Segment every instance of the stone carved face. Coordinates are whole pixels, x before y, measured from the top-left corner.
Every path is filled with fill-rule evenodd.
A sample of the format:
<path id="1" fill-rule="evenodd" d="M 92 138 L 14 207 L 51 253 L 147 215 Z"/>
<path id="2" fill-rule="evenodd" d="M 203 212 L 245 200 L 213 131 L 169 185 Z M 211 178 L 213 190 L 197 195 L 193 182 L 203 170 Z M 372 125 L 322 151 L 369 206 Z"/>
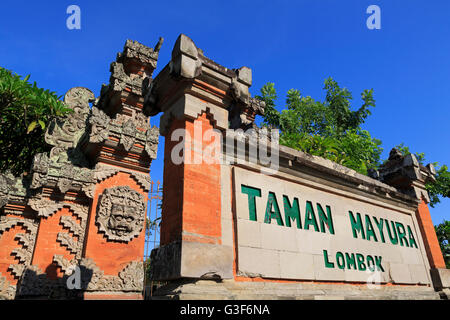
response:
<path id="1" fill-rule="evenodd" d="M 125 235 L 133 231 L 133 227 L 135 218 L 133 214 L 130 214 L 125 206 L 121 204 L 112 204 L 111 215 L 108 221 L 108 226 L 110 230 L 112 230 L 119 236 Z"/>
<path id="2" fill-rule="evenodd" d="M 142 231 L 145 218 L 145 209 L 146 205 L 143 195 L 127 186 L 120 186 L 107 189 L 103 192 L 100 198 L 96 221 L 99 227 L 100 232 L 104 232 L 106 237 L 110 240 L 126 242 L 130 241 Z"/>

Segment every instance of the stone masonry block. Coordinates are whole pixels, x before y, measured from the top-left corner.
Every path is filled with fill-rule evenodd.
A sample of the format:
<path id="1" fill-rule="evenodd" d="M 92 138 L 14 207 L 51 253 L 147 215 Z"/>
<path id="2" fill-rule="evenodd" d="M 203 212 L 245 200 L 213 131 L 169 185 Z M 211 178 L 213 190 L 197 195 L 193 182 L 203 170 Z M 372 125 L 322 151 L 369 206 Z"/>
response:
<path id="1" fill-rule="evenodd" d="M 232 278 L 233 276 L 232 266 L 233 260 L 233 252 L 232 247 L 228 246 L 212 244 L 192 242 L 188 242 L 184 241 L 182 245 L 181 275 L 182 277 L 201 278 Z"/>
<path id="2" fill-rule="evenodd" d="M 314 280 L 314 263 L 312 254 L 306 254 L 290 252 L 280 252 L 280 269 L 281 277 L 285 279 L 295 279 L 310 280 Z"/>
<path id="3" fill-rule="evenodd" d="M 259 277 L 280 278 L 280 261 L 279 254 L 276 250 L 271 250 L 256 248 L 244 247 L 242 246 L 238 248 L 238 270 L 240 275 L 251 277 Z"/>

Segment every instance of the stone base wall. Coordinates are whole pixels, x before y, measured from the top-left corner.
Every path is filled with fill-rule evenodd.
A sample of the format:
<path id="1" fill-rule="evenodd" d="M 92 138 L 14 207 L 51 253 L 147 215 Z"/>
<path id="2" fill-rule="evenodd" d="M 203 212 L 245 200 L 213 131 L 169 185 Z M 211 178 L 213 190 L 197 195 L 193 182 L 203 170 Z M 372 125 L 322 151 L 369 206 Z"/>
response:
<path id="1" fill-rule="evenodd" d="M 149 299 L 154 300 L 274 300 L 438 300 L 442 297 L 429 286 L 377 286 L 377 288 L 369 289 L 366 284 L 344 284 L 301 282 L 284 283 L 276 282 L 259 282 L 227 280 L 218 281 L 208 280 L 184 279 L 185 280 L 174 281 L 157 289 Z"/>

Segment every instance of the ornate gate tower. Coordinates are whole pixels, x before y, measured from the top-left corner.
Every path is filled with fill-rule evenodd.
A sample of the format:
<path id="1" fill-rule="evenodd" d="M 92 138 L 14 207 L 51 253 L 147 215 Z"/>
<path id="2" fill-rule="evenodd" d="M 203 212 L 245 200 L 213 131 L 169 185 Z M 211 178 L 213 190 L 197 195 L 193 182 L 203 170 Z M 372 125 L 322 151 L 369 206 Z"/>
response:
<path id="1" fill-rule="evenodd" d="M 144 273 L 142 260 L 145 240 L 145 222 L 148 193 L 150 185 L 149 167 L 156 155 L 159 133 L 156 127 L 150 127 L 149 118 L 143 112 L 142 82 L 145 78 L 148 83 L 156 66 L 162 38 L 154 49 L 127 39 L 123 51 L 111 65 L 110 84 L 102 86 L 101 95 L 97 99 L 89 89 L 81 87 L 72 88 L 66 94 L 63 102 L 74 111 L 68 116 L 54 120 L 48 127 L 45 137 L 46 142 L 52 146 L 50 153 L 36 154 L 30 173 L 18 178 L 8 175 L 0 175 L 0 295 L 6 299 L 23 298 L 37 298 L 132 299 L 142 299 Z"/>

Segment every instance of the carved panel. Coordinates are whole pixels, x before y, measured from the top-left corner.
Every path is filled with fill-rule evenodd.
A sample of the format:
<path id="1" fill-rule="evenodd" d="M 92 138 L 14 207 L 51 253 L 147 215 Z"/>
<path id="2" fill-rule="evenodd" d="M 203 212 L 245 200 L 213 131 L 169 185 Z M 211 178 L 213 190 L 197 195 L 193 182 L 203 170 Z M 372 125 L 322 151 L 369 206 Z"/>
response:
<path id="1" fill-rule="evenodd" d="M 64 97 L 64 102 L 73 112 L 65 116 L 52 120 L 47 129 L 45 135 L 45 141 L 53 147 L 50 152 L 49 156 L 44 153 L 37 154 L 34 158 L 31 173 L 31 189 L 36 189 L 42 187 L 58 187 L 63 194 L 69 190 L 83 190 L 89 185 L 93 183 L 92 171 L 89 168 L 89 164 L 83 153 L 80 149 L 80 142 L 85 135 L 88 116 L 92 112 L 88 104 L 96 99 L 94 95 L 88 88 L 76 87 L 69 90 Z"/>
<path id="2" fill-rule="evenodd" d="M 91 117 L 89 118 L 90 130 L 89 142 L 94 143 L 98 143 L 102 142 L 108 138 L 111 119 L 106 113 L 94 106 L 92 109 Z"/>
<path id="3" fill-rule="evenodd" d="M 35 243 L 38 225 L 35 221 L 12 217 L 0 217 L 0 237 L 9 230 L 17 226 L 21 226 L 27 230 L 23 233 L 16 233 L 14 240 L 18 241 L 19 247 L 15 248 L 10 253 L 15 256 L 17 263 L 11 264 L 8 269 L 11 274 L 18 278 L 22 276 L 23 272 L 31 262 L 33 252 Z M 3 281 L 0 273 L 0 300 L 2 296 L 6 299 L 13 299 L 16 291 L 16 286 L 7 284 L 7 287 L 2 289 L 2 280 L 5 286 L 6 277 Z"/>
<path id="4" fill-rule="evenodd" d="M 2 276 L 1 272 L 0 275 L 0 300 L 10 300 L 14 299 L 16 290 L 16 286 L 12 285 L 7 281 L 6 277 Z"/>
<path id="5" fill-rule="evenodd" d="M 104 275 L 104 273 L 95 263 L 91 258 L 83 258 L 79 260 L 79 262 L 66 260 L 62 255 L 55 255 L 53 260 L 61 269 L 65 275 L 63 279 L 72 274 L 72 271 L 77 264 L 80 268 L 81 276 L 81 289 L 88 291 L 142 291 L 144 283 L 144 270 L 142 261 L 132 261 L 125 266 L 119 273 L 117 276 L 109 275 Z"/>
<path id="6" fill-rule="evenodd" d="M 137 131 L 135 123 L 130 119 L 122 124 L 122 133 L 120 138 L 120 142 L 124 147 L 125 150 L 128 151 L 132 148 L 136 140 L 136 135 Z"/>
<path id="7" fill-rule="evenodd" d="M 74 112 L 63 118 L 57 118 L 50 123 L 45 135 L 45 139 L 47 143 L 55 147 L 60 147 L 66 149 L 75 148 L 84 132 L 86 124 L 86 119 L 90 111 L 89 102 L 94 101 L 95 97 L 93 93 L 89 89 L 81 87 L 76 87 L 70 89 L 65 95 L 64 100 L 65 104 L 71 108 Z"/>
<path id="8" fill-rule="evenodd" d="M 79 223 L 74 217 L 70 216 L 60 216 L 60 225 L 67 229 L 70 232 L 58 232 L 56 240 L 71 253 L 75 255 L 75 259 L 81 258 L 87 222 L 87 218 L 89 207 L 84 205 L 69 203 L 65 203 L 64 206 L 69 207 L 72 212 L 80 219 Z"/>
<path id="9" fill-rule="evenodd" d="M 34 265 L 31 265 L 24 270 L 22 278 L 18 286 L 17 293 L 18 296 L 37 296 L 44 297 L 48 299 L 66 299 L 70 297 L 75 292 L 71 292 L 71 290 L 67 290 L 66 284 L 67 278 L 59 278 L 54 280 L 48 279 L 46 274 L 38 267 Z"/>
<path id="10" fill-rule="evenodd" d="M 61 255 L 54 255 L 53 260 L 61 269 L 64 274 L 62 278 L 53 279 L 49 279 L 45 273 L 35 265 L 28 266 L 24 271 L 18 290 L 18 296 L 44 296 L 48 298 L 64 299 L 76 297 L 80 290 L 68 290 L 67 285 L 68 278 L 73 272 L 75 266 L 79 266 L 81 274 L 81 291 L 136 292 L 142 292 L 144 283 L 144 270 L 142 261 L 132 261 L 125 266 L 116 276 L 112 275 L 104 275 L 104 273 L 95 263 L 92 259 L 87 258 L 68 260 Z M 0 276 L 0 297 L 7 294 L 7 290 L 12 291 L 11 299 L 14 297 L 15 287 L 9 288 L 3 285 L 7 289 L 2 291 L 2 281 L 6 280 Z"/>
<path id="11" fill-rule="evenodd" d="M 100 232 L 104 233 L 106 238 L 112 241 L 127 242 L 138 236 L 142 230 L 145 218 L 146 203 L 144 197 L 138 192 L 132 189 L 128 186 L 119 186 L 106 189 L 100 197 L 96 220 Z"/>
<path id="12" fill-rule="evenodd" d="M 8 175 L 0 174 L 0 208 L 1 208 L 7 204 L 9 200 L 9 194 L 13 187 L 14 179 L 13 175 Z"/>
<path id="13" fill-rule="evenodd" d="M 145 150 L 150 158 L 155 159 L 156 159 L 157 154 L 157 150 L 159 139 L 159 128 L 155 127 L 149 128 L 146 132 L 146 137 Z"/>
<path id="14" fill-rule="evenodd" d="M 124 168 L 113 167 L 106 165 L 98 164 L 95 169 L 95 173 L 94 175 L 97 182 L 100 182 L 120 172 L 125 172 L 131 175 L 129 176 L 134 179 L 137 183 L 137 184 L 141 186 L 145 192 L 149 192 L 151 182 L 149 173 L 145 173 L 137 172 L 132 170 L 128 170 Z"/>
<path id="15" fill-rule="evenodd" d="M 60 220 L 60 224 L 65 228 L 70 229 L 68 230 L 76 236 L 81 236 L 83 232 L 83 230 L 82 226 L 77 223 L 76 220 L 69 216 L 61 216 Z"/>
<path id="16" fill-rule="evenodd" d="M 61 246 L 66 247 L 71 253 L 75 254 L 80 251 L 81 251 L 80 243 L 79 242 L 74 240 L 74 238 L 68 233 L 64 232 L 60 232 L 57 234 L 57 238 L 56 240 L 61 243 Z"/>
<path id="17" fill-rule="evenodd" d="M 38 216 L 41 217 L 48 217 L 52 215 L 64 206 L 64 202 L 59 202 L 53 201 L 45 198 L 37 197 L 39 198 L 34 198 L 30 199 L 28 203 L 30 207 L 34 210 L 38 212 Z"/>
<path id="18" fill-rule="evenodd" d="M 45 153 L 37 154 L 34 158 L 32 169 L 32 175 L 31 188 L 34 189 L 45 186 L 50 187 L 57 187 L 62 193 L 66 193 L 69 190 L 86 190 L 94 183 L 93 170 L 75 165 L 69 159 L 72 155 L 79 154 L 79 157 L 84 157 L 80 152 L 68 151 L 64 153 L 61 148 L 58 148 L 59 158 L 49 159 Z"/>
<path id="19" fill-rule="evenodd" d="M 80 263 L 82 280 L 82 287 L 89 291 L 142 291 L 144 282 L 144 276 L 143 261 L 131 261 L 126 267 L 120 271 L 118 276 L 104 275 L 104 272 L 98 268 L 98 267 L 92 259 L 83 258 Z"/>

